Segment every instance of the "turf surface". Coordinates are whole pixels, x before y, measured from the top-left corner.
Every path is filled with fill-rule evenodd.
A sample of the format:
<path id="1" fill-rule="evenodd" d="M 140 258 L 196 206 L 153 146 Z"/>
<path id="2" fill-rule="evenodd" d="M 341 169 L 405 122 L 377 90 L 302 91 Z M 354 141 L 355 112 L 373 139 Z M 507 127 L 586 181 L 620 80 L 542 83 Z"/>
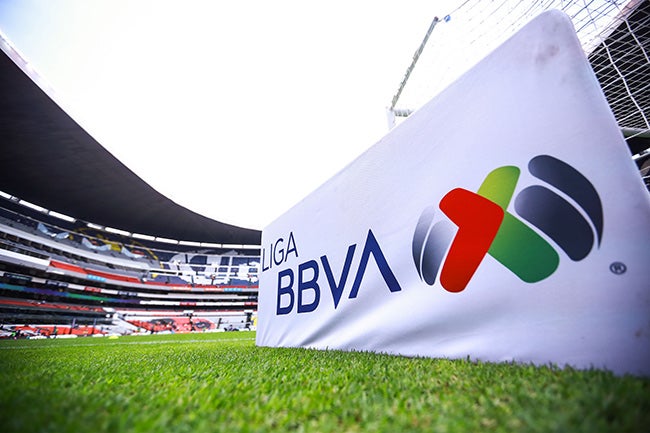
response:
<path id="1" fill-rule="evenodd" d="M 365 353 L 326 352 L 300 349 L 255 348 L 253 332 L 233 333 L 168 335 L 133 337 L 56 340 L 0 341 L 0 432 L 258 432 L 267 431 L 350 432 L 505 432 L 509 431 L 636 432 L 650 431 L 650 379 L 627 376 L 618 377 L 606 372 L 513 365 L 398 357 Z"/>

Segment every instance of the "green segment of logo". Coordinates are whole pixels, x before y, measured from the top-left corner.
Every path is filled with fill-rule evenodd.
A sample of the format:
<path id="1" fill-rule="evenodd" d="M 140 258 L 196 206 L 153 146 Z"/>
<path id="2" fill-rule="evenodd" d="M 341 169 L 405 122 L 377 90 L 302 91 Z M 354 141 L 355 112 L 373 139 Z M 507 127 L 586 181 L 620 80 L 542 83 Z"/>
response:
<path id="1" fill-rule="evenodd" d="M 491 246 L 488 253 L 522 280 L 531 283 L 540 281 L 549 276 L 556 270 L 559 264 L 559 256 L 552 246 L 533 230 L 506 210 L 512 198 L 520 173 L 519 167 L 511 166 L 505 166 L 493 170 L 485 179 L 477 193 L 498 205 L 504 210 L 504 218 Z"/>

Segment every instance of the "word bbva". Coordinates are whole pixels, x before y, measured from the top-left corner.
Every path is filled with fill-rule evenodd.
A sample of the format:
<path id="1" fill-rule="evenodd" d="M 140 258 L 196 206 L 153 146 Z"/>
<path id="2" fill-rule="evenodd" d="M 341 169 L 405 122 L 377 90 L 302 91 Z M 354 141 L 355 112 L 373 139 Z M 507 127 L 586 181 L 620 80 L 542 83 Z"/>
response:
<path id="1" fill-rule="evenodd" d="M 337 280 L 330 265 L 327 255 L 321 256 L 319 261 L 312 259 L 298 265 L 296 291 L 294 291 L 295 275 L 294 270 L 290 268 L 284 269 L 278 272 L 276 315 L 284 315 L 291 313 L 297 304 L 297 313 L 306 313 L 313 312 L 319 306 L 321 294 L 321 288 L 318 282 L 321 269 L 325 274 L 330 292 L 336 309 L 341 299 L 350 271 L 357 244 L 353 244 L 348 247 L 343 268 Z M 391 293 L 402 290 L 383 253 L 372 231 L 369 229 L 348 299 L 356 298 L 366 270 L 371 254 L 377 266 Z M 291 252 L 297 258 L 298 254 L 293 233 L 290 233 L 285 251 L 283 238 L 278 239 L 275 243 L 270 245 L 268 266 L 265 265 L 265 251 L 262 252 L 263 272 L 269 269 L 274 265 L 280 265 L 286 261 Z M 311 301 L 306 304 L 305 292 L 312 292 Z"/>

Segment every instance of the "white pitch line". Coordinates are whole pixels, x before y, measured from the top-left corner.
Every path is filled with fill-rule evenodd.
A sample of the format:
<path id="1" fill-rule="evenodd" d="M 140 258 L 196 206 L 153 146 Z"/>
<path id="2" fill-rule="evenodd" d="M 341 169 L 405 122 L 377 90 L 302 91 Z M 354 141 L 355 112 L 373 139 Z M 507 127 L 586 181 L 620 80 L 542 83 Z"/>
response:
<path id="1" fill-rule="evenodd" d="M 219 342 L 242 341 L 251 341 L 256 339 L 254 338 L 237 338 L 239 339 L 216 340 L 191 340 L 171 341 L 167 340 L 159 341 L 130 341 L 128 342 L 114 341 L 103 343 L 73 344 L 64 345 L 58 346 L 59 345 L 35 346 L 25 346 L 27 345 L 4 347 L 0 346 L 0 350 L 25 349 L 39 349 L 52 348 L 75 347 L 87 347 L 113 345 L 137 345 L 160 344 L 170 344 L 193 343 L 210 343 Z"/>

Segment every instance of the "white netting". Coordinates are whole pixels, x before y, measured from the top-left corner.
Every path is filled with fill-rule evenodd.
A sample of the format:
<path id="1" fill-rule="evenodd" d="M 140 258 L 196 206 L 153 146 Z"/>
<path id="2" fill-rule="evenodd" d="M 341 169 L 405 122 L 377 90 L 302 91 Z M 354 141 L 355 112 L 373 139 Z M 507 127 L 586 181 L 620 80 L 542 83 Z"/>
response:
<path id="1" fill-rule="evenodd" d="M 563 10 L 572 20 L 583 48 L 599 79 L 620 126 L 627 137 L 650 138 L 650 59 L 650 0 L 582 0 L 578 1 L 558 0 L 516 1 L 509 0 L 469 1 L 460 2 L 450 13 L 438 17 L 423 48 L 416 53 L 417 63 L 409 67 L 402 82 L 391 103 L 389 114 L 392 119 L 402 117 L 421 106 L 447 86 L 459 76 L 541 12 L 551 9 Z"/>

